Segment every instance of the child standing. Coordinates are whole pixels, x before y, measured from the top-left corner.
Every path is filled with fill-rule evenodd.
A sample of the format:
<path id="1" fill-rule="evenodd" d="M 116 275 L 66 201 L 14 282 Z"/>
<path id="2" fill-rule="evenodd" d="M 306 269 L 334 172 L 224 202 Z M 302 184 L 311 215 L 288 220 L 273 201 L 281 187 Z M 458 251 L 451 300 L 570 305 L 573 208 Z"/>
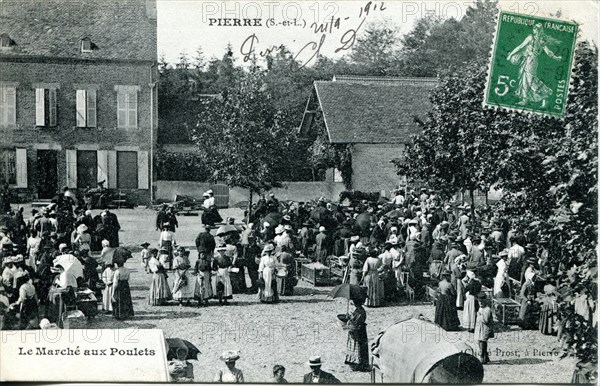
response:
<path id="1" fill-rule="evenodd" d="M 150 273 L 150 271 L 148 265 L 149 255 L 148 246 L 151 245 L 147 242 L 145 242 L 141 244 L 142 248 L 143 248 L 141 252 L 141 265 L 144 269 L 146 273 Z"/>
<path id="2" fill-rule="evenodd" d="M 477 313 L 475 328 L 475 339 L 479 340 L 480 358 L 483 365 L 489 362 L 488 348 L 487 344 L 488 339 L 494 337 L 493 322 L 493 315 L 486 294 L 482 292 L 479 296 L 480 307 Z"/>
<path id="3" fill-rule="evenodd" d="M 115 268 L 114 264 L 107 264 L 102 274 L 102 280 L 105 284 L 105 287 L 102 292 L 103 294 L 102 299 L 102 303 L 103 309 L 107 314 L 112 312 L 113 280 L 114 276 Z"/>

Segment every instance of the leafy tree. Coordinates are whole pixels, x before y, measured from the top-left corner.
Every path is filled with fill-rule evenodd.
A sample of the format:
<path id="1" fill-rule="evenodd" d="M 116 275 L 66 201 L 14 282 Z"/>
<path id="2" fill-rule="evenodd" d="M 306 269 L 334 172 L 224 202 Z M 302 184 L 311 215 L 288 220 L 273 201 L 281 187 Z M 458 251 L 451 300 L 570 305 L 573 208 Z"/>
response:
<path id="1" fill-rule="evenodd" d="M 279 170 L 286 165 L 290 155 L 289 148 L 294 139 L 293 133 L 282 125 L 282 116 L 280 111 L 275 108 L 272 93 L 264 79 L 264 71 L 256 71 L 241 74 L 235 86 L 230 88 L 221 99 L 202 100 L 198 102 L 201 106 L 191 128 L 193 141 L 198 146 L 199 154 L 210 173 L 210 180 L 221 181 L 230 186 L 236 186 L 249 189 L 251 204 L 253 193 L 260 193 L 280 185 Z"/>
<path id="2" fill-rule="evenodd" d="M 357 38 L 356 44 L 352 48 L 350 55 L 350 61 L 354 64 L 355 74 L 368 75 L 388 75 L 388 71 L 394 61 L 398 44 L 397 29 L 392 22 L 386 20 L 381 22 L 367 25 L 363 34 Z"/>
<path id="3" fill-rule="evenodd" d="M 477 0 L 474 5 L 468 8 L 463 18 L 459 21 L 453 18 L 445 20 L 428 16 L 417 21 L 413 30 L 404 36 L 401 41 L 402 47 L 399 51 L 397 65 L 390 72 L 404 76 L 421 76 L 434 77 L 446 72 L 458 71 L 463 67 L 478 60 L 486 58 L 491 46 L 493 33 L 495 26 L 495 17 L 498 11 L 495 1 L 485 0 Z"/>

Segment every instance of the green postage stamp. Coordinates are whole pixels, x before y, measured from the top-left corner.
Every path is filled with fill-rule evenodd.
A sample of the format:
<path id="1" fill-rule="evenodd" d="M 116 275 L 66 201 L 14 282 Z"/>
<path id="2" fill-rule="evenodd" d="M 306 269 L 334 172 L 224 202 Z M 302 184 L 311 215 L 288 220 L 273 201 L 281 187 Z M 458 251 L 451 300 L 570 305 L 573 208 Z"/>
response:
<path id="1" fill-rule="evenodd" d="M 576 23 L 508 12 L 501 12 L 499 16 L 484 98 L 484 105 L 505 108 L 512 110 L 533 112 L 558 117 L 564 114 L 568 94 L 578 27 Z"/>

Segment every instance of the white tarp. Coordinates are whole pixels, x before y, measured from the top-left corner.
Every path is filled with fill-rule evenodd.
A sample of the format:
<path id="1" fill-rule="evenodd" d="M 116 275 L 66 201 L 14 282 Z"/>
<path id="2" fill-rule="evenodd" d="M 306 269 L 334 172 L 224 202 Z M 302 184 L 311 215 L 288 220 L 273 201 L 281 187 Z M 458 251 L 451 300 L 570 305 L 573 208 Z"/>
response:
<path id="1" fill-rule="evenodd" d="M 0 381 L 39 382 L 170 382 L 167 361 L 167 350 L 163 331 L 159 329 L 88 329 L 84 330 L 68 329 L 48 329 L 40 330 L 1 331 L 0 351 L 2 358 L 0 362 Z"/>

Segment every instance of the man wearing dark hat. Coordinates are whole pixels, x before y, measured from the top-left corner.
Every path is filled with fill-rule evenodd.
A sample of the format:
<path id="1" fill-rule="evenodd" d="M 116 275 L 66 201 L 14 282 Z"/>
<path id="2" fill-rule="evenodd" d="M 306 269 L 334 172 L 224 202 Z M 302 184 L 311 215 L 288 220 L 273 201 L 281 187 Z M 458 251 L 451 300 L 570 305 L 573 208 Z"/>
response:
<path id="1" fill-rule="evenodd" d="M 311 356 L 307 364 L 311 367 L 311 372 L 304 375 L 303 383 L 314 383 L 333 384 L 342 383 L 333 374 L 326 372 L 321 369 L 322 364 L 320 356 Z"/>

